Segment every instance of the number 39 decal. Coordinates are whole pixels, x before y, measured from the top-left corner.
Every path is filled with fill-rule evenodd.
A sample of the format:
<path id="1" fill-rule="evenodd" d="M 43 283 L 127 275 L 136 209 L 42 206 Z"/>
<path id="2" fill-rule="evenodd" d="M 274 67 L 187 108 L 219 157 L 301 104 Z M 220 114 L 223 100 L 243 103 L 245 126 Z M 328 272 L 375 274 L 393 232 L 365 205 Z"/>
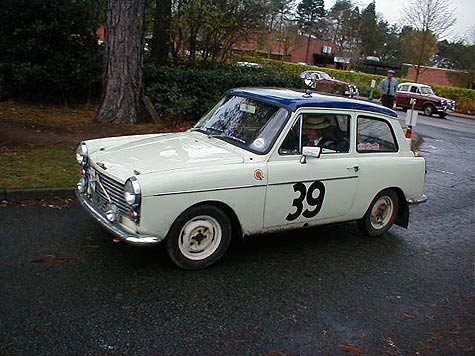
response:
<path id="1" fill-rule="evenodd" d="M 325 193 L 325 188 L 324 184 L 320 181 L 314 181 L 309 187 L 307 191 L 305 184 L 299 182 L 293 185 L 294 192 L 298 192 L 299 196 L 293 200 L 292 205 L 296 210 L 296 211 L 287 215 L 286 220 L 291 221 L 297 219 L 301 214 L 307 218 L 312 218 L 318 214 L 322 207 L 324 197 Z M 303 211 L 304 207 L 303 202 L 305 198 L 308 204 L 309 205 L 315 208 L 312 210 L 306 209 Z M 318 194 L 314 194 L 317 190 Z"/>

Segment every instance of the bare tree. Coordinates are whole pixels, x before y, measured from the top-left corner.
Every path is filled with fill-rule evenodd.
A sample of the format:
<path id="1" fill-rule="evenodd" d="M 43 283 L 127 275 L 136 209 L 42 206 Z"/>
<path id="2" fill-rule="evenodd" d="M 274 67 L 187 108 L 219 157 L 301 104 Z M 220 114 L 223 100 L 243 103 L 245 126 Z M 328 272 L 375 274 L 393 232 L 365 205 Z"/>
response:
<path id="1" fill-rule="evenodd" d="M 469 45 L 468 49 L 469 53 L 467 54 L 466 61 L 466 69 L 468 70 L 469 74 L 469 82 L 470 80 L 469 88 L 474 89 L 475 89 L 475 26 L 473 26 L 470 31 L 468 37 L 468 41 L 467 41 Z"/>
<path id="2" fill-rule="evenodd" d="M 142 110 L 143 82 L 143 54 L 145 23 L 145 0 L 107 0 L 107 13 L 105 42 L 106 46 L 104 78 L 102 102 L 96 115 L 96 120 L 101 121 L 117 122 L 121 121 L 136 122 L 141 119 Z"/>
<path id="3" fill-rule="evenodd" d="M 445 34 L 456 22 L 454 7 L 449 0 L 411 0 L 407 6 L 403 10 L 401 20 L 404 25 L 408 25 L 417 31 L 420 35 L 418 39 L 417 53 L 415 66 L 416 74 L 416 81 L 417 83 L 421 70 L 421 66 L 425 65 L 430 60 L 431 44 L 434 37 L 438 39 Z"/>

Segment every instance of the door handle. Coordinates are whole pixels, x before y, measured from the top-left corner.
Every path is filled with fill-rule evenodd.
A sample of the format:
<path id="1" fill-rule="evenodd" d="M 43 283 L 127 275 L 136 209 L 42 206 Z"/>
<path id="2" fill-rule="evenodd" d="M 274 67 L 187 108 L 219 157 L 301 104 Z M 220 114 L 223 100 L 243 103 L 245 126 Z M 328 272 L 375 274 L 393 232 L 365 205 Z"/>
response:
<path id="1" fill-rule="evenodd" d="M 354 172 L 358 172 L 359 170 L 359 166 L 355 165 L 355 166 L 345 168 L 348 170 L 353 170 Z"/>

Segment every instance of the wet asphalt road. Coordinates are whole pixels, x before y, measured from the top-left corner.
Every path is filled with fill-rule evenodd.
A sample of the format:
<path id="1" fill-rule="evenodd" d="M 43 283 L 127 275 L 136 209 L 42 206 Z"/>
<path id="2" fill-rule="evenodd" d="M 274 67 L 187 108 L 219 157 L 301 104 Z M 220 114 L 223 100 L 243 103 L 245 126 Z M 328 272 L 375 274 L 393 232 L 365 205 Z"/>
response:
<path id="1" fill-rule="evenodd" d="M 115 243 L 75 202 L 61 209 L 38 206 L 9 205 L 0 209 L 0 355 L 363 355 L 473 355 L 475 351 L 474 225 L 475 203 L 473 158 L 475 154 L 475 122 L 434 120 L 434 124 L 420 122 L 415 130 L 425 138 L 421 150 L 427 161 L 427 203 L 412 209 L 409 230 L 393 227 L 383 238 L 369 239 L 362 236 L 353 223 L 247 239 L 236 244 L 216 266 L 202 271 L 186 272 L 173 267 L 162 247 L 143 249 Z"/>

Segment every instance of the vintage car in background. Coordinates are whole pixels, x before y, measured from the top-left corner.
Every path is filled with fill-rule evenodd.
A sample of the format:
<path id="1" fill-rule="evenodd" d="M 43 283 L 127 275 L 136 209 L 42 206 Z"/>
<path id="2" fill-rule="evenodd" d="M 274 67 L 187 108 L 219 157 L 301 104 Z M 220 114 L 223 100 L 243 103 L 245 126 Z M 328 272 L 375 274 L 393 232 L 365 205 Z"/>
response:
<path id="1" fill-rule="evenodd" d="M 255 68 L 261 68 L 264 67 L 260 64 L 252 62 L 243 61 L 239 61 L 234 64 L 234 65 L 242 67 Z"/>
<path id="2" fill-rule="evenodd" d="M 435 95 L 435 94 L 430 86 L 424 84 L 414 83 L 402 83 L 398 85 L 395 95 L 396 99 L 396 105 L 404 109 L 408 109 L 412 107 L 411 103 L 411 99 L 415 99 L 415 104 L 414 109 L 423 111 L 425 115 L 432 116 L 435 112 L 443 119 L 447 114 L 455 109 L 456 102 L 453 100 Z"/>
<path id="3" fill-rule="evenodd" d="M 103 138 L 81 142 L 76 152 L 81 174 L 76 193 L 81 203 L 98 222 L 122 240 L 133 245 L 146 246 L 165 242 L 171 261 L 185 269 L 204 268 L 214 263 L 224 254 L 232 239 L 250 235 L 355 220 L 360 230 L 370 236 L 381 236 L 394 224 L 407 227 L 409 220 L 409 204 L 424 202 L 425 160 L 412 152 L 394 111 L 368 102 L 288 89 L 270 88 L 243 88 L 229 90 L 214 107 L 187 132 Z"/>
<path id="4" fill-rule="evenodd" d="M 325 72 L 312 70 L 308 70 L 301 73 L 299 77 L 305 81 L 313 80 L 312 89 L 324 93 L 336 94 L 351 97 L 359 96 L 359 92 L 358 88 L 354 85 L 346 82 L 334 79 L 329 75 Z"/>

